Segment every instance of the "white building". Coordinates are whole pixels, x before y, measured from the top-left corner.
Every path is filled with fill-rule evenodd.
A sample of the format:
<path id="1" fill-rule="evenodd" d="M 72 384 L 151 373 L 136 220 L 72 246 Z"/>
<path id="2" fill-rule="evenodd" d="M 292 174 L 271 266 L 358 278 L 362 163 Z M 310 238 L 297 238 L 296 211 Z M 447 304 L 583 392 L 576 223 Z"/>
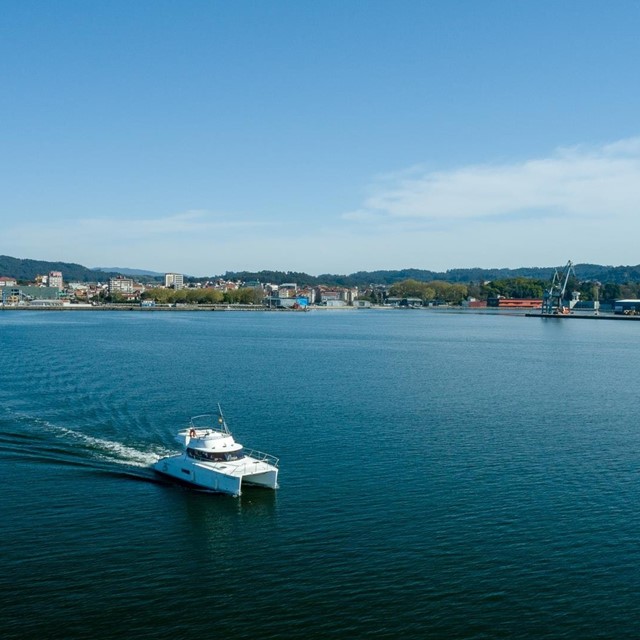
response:
<path id="1" fill-rule="evenodd" d="M 278 288 L 278 298 L 292 298 L 296 296 L 297 292 L 297 283 L 281 283 Z"/>
<path id="2" fill-rule="evenodd" d="M 132 279 L 121 276 L 118 276 L 109 280 L 109 288 L 108 286 L 109 296 L 116 292 L 118 293 L 129 294 L 133 293 L 134 289 L 134 284 Z"/>
<path id="3" fill-rule="evenodd" d="M 171 273 L 165 273 L 165 287 L 167 288 L 182 289 L 184 286 L 184 278 L 183 274 Z"/>
<path id="4" fill-rule="evenodd" d="M 56 288 L 61 291 L 63 288 L 63 279 L 62 272 L 58 271 L 51 271 L 48 276 L 48 286 Z"/>

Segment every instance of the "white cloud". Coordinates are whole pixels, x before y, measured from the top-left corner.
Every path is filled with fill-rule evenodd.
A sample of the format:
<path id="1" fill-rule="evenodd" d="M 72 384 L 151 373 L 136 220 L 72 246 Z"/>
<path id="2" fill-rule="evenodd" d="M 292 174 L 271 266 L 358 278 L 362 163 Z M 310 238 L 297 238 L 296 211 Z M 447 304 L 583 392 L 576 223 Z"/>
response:
<path id="1" fill-rule="evenodd" d="M 199 233 L 257 226 L 252 221 L 234 220 L 223 214 L 218 214 L 203 210 L 190 210 L 182 213 L 155 218 L 133 218 L 129 220 L 121 220 L 114 224 L 114 220 L 110 218 L 88 218 L 76 221 L 70 220 L 68 224 L 76 226 L 80 233 L 102 233 L 110 235 L 118 234 L 125 241 L 141 234 L 154 236 Z"/>
<path id="2" fill-rule="evenodd" d="M 385 216 L 379 212 L 375 212 L 371 210 L 363 209 L 353 211 L 342 214 L 342 218 L 349 221 L 362 222 L 381 222 L 385 220 Z"/>
<path id="3" fill-rule="evenodd" d="M 497 217 L 503 219 L 529 217 L 591 217 L 636 215 L 640 208 L 640 138 L 631 138 L 600 147 L 576 147 L 559 149 L 549 157 L 508 164 L 488 164 L 467 166 L 448 171 L 421 171 L 416 168 L 390 175 L 372 186 L 372 194 L 358 211 L 344 214 L 343 219 L 351 221 L 372 221 L 381 217 L 388 219 L 416 219 L 426 221 L 481 221 Z"/>
<path id="4" fill-rule="evenodd" d="M 12 246 L 8 253 L 17 257 L 27 257 L 48 260 L 75 262 L 88 266 L 131 266 L 161 271 L 171 269 L 192 272 L 190 264 L 215 264 L 222 246 L 262 227 L 265 223 L 204 210 L 191 210 L 180 213 L 153 218 L 53 218 L 44 222 L 18 222 L 10 232 Z M 202 273 L 215 273 L 213 269 Z"/>
<path id="5" fill-rule="evenodd" d="M 230 270 L 279 269 L 322 273 L 412 267 L 441 270 L 458 267 L 508 267 L 561 265 L 568 260 L 606 264 L 638 264 L 640 260 L 640 138 L 632 138 L 597 147 L 580 146 L 558 149 L 547 157 L 511 163 L 488 163 L 436 171 L 417 166 L 376 178 L 364 203 L 337 219 L 328 212 L 312 218 L 302 214 L 296 222 L 258 211 L 245 215 L 194 210 L 153 218 L 99 217 L 76 219 L 53 216 L 39 223 L 16 219 L 4 232 L 8 255 L 104 266 L 138 267 L 161 271 L 176 271 L 196 275 L 211 275 Z"/>

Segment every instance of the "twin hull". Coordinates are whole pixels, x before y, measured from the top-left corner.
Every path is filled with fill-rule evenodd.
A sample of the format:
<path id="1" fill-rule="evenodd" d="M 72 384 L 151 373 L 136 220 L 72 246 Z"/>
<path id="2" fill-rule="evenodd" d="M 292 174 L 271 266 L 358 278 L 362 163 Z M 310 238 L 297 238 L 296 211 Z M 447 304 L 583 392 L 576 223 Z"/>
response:
<path id="1" fill-rule="evenodd" d="M 183 454 L 161 460 L 153 466 L 157 472 L 177 479 L 188 484 L 212 491 L 230 494 L 234 496 L 240 496 L 242 483 L 260 486 L 273 489 L 277 489 L 277 468 L 261 461 L 246 457 L 236 462 L 218 463 L 211 463 L 196 461 Z"/>

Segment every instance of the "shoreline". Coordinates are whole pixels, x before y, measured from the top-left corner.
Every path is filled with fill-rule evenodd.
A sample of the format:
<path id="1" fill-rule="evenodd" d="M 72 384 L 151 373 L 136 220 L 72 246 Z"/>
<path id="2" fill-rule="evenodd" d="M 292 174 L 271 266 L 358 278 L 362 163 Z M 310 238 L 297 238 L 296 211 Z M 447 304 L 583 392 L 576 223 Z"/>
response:
<path id="1" fill-rule="evenodd" d="M 124 304 L 126 305 L 102 305 L 96 306 L 88 305 L 43 306 L 15 305 L 17 306 L 0 305 L 0 311 L 43 311 L 47 312 L 96 311 L 123 311 L 146 312 L 191 312 L 196 311 L 200 312 L 211 311 L 220 312 L 237 311 L 260 312 L 272 312 L 276 313 L 287 312 L 303 313 L 310 311 L 340 311 L 347 310 L 352 311 L 358 309 L 354 307 L 335 307 L 291 308 L 271 308 L 258 305 L 181 305 L 176 307 L 170 306 L 144 306 Z"/>
<path id="2" fill-rule="evenodd" d="M 559 314 L 526 313 L 526 317 L 540 318 L 545 319 L 579 319 L 602 320 L 611 320 L 634 321 L 640 320 L 640 315 L 620 315 L 612 313 L 587 314 L 581 313 Z"/>
<path id="3" fill-rule="evenodd" d="M 248 312 L 290 313 L 362 311 L 426 311 L 434 313 L 443 313 L 485 315 L 505 315 L 554 320 L 577 319 L 631 321 L 640 321 L 640 315 L 617 315 L 613 313 L 602 312 L 597 315 L 593 313 L 544 314 L 511 309 L 468 309 L 456 307 L 427 307 L 416 309 L 407 309 L 384 306 L 374 306 L 362 308 L 352 306 L 334 307 L 315 306 L 295 309 L 291 308 L 271 308 L 258 305 L 191 305 L 169 306 L 145 306 L 125 304 L 121 305 L 80 305 L 54 306 L 0 305 L 0 311 L 18 311 L 71 312 L 75 311 L 96 312 L 115 312 L 119 311 L 152 313 L 159 312 L 231 312 L 235 311 Z"/>

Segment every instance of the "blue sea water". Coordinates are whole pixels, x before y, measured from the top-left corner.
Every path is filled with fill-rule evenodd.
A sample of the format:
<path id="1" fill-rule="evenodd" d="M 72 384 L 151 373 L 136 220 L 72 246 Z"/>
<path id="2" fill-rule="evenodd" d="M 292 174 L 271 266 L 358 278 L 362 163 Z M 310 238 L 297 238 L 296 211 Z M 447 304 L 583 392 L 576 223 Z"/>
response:
<path id="1" fill-rule="evenodd" d="M 0 619 L 2 638 L 467 638 L 628 638 L 640 636 L 640 490 L 640 430 L 637 417 L 639 354 L 638 323 L 547 320 L 510 316 L 407 311 L 255 313 L 10 312 L 0 312 Z M 280 457 L 280 490 L 246 489 L 238 499 L 180 488 L 154 476 L 148 465 L 177 448 L 172 436 L 193 415 L 213 410 L 219 400 L 238 441 Z"/>

